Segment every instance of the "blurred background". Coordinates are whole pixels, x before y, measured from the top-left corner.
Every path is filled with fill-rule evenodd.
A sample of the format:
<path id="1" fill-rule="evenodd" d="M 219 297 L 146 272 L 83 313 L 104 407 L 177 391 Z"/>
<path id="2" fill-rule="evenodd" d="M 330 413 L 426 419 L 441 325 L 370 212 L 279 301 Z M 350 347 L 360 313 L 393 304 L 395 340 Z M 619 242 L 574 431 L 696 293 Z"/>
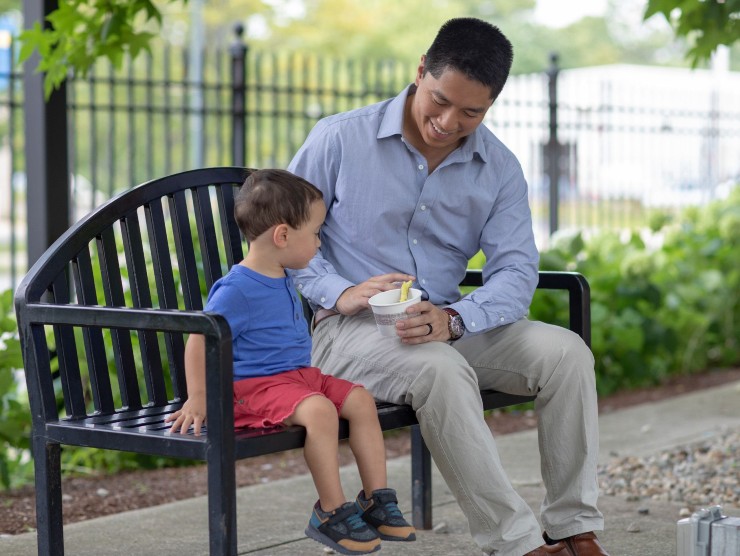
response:
<path id="1" fill-rule="evenodd" d="M 237 164 L 253 167 L 285 167 L 319 117 L 393 96 L 413 79 L 417 63 L 442 23 L 453 16 L 472 15 L 496 23 L 513 42 L 516 56 L 510 79 L 485 123 L 517 154 L 529 183 L 538 247 L 548 248 L 553 232 L 565 230 L 633 229 L 645 226 L 656 209 L 672 211 L 726 197 L 740 175 L 740 47 L 720 47 L 708 61 L 691 70 L 685 41 L 677 39 L 663 16 L 644 19 L 646 0 L 433 0 L 213 0 L 157 1 L 162 23 L 138 22 L 156 32 L 150 50 L 133 59 L 119 53 L 118 68 L 108 59 L 97 60 L 85 76 L 70 74 L 66 85 L 72 222 L 113 194 L 147 180 L 194 167 Z M 17 35 L 24 27 L 21 0 L 0 0 L 0 290 L 14 286 L 27 268 L 25 237 L 27 220 L 23 117 L 23 86 Z M 234 101 L 234 90 L 243 91 L 241 103 Z"/>

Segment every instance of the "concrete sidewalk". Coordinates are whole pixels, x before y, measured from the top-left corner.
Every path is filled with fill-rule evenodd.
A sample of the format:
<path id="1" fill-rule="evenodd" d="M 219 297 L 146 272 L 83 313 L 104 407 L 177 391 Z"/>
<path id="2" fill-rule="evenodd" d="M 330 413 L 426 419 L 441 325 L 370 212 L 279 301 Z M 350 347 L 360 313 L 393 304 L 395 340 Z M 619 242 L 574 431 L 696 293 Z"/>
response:
<path id="1" fill-rule="evenodd" d="M 709 437 L 727 427 L 740 427 L 740 382 L 601 415 L 600 420 L 601 441 L 600 462 L 605 463 L 613 456 L 644 456 Z M 207 508 L 205 497 L 129 512 L 65 526 L 65 553 L 73 556 L 204 555 L 208 553 Z M 323 546 L 302 535 L 316 494 L 310 477 L 302 476 L 266 484 L 242 488 L 238 492 L 238 555 L 294 556 L 327 554 Z M 648 500 L 628 501 L 623 498 L 603 495 L 598 505 L 606 517 L 606 530 L 598 535 L 611 556 L 676 556 L 676 528 L 681 504 Z M 433 490 L 434 531 L 420 531 L 414 543 L 384 543 L 381 553 L 390 556 L 479 556 L 480 552 L 470 538 L 463 515 L 440 476 L 435 471 Z M 537 514 L 544 492 L 540 476 L 536 431 L 527 431 L 498 437 L 503 462 L 517 488 Z M 388 461 L 389 485 L 398 491 L 401 508 L 408 514 L 410 506 L 410 461 L 407 456 Z M 4 556 L 28 556 L 36 554 L 36 535 L 31 533 L 0 539 L 0 553 Z M 343 484 L 349 497 L 360 489 L 355 466 L 342 469 Z M 723 507 L 724 514 L 740 517 L 740 508 Z M 639 532 L 628 532 L 628 528 L 639 528 Z"/>

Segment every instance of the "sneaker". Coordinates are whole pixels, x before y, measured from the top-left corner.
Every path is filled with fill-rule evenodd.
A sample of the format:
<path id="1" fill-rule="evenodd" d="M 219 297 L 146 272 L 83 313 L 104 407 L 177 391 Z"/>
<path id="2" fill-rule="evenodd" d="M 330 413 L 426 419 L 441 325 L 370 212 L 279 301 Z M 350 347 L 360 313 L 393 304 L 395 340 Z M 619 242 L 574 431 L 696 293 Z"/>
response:
<path id="1" fill-rule="evenodd" d="M 347 502 L 335 510 L 328 512 L 323 512 L 318 501 L 314 507 L 308 526 L 304 532 L 307 536 L 343 554 L 356 555 L 371 553 L 380 550 L 380 540 L 375 532 L 365 523 L 357 512 L 355 505 L 351 502 Z"/>
<path id="2" fill-rule="evenodd" d="M 371 498 L 366 500 L 364 490 L 359 493 L 355 502 L 356 507 L 363 520 L 375 530 L 381 539 L 392 541 L 416 541 L 415 528 L 406 522 L 397 504 L 397 498 L 395 490 L 387 488 L 373 491 Z"/>

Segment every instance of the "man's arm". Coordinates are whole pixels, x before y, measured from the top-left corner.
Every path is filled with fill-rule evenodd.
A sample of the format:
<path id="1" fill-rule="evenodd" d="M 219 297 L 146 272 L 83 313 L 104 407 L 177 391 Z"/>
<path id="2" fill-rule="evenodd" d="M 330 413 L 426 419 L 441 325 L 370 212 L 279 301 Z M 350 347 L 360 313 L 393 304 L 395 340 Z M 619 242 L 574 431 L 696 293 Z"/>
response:
<path id="1" fill-rule="evenodd" d="M 535 244 L 526 183 L 519 163 L 512 155 L 507 161 L 502 177 L 503 185 L 495 206 L 481 234 L 481 248 L 486 257 L 483 273 L 484 285 L 450 306 L 463 317 L 467 332 L 473 334 L 515 322 L 526 315 L 538 282 L 539 255 Z"/>
<path id="2" fill-rule="evenodd" d="M 304 178 L 322 191 L 327 211 L 331 210 L 341 158 L 341 154 L 330 136 L 329 129 L 324 120 L 320 120 L 311 131 L 287 168 L 291 172 Z M 340 295 L 356 284 L 339 275 L 331 263 L 323 258 L 320 250 L 305 269 L 288 271 L 301 294 L 308 299 L 316 306 L 331 309 L 335 308 Z"/>

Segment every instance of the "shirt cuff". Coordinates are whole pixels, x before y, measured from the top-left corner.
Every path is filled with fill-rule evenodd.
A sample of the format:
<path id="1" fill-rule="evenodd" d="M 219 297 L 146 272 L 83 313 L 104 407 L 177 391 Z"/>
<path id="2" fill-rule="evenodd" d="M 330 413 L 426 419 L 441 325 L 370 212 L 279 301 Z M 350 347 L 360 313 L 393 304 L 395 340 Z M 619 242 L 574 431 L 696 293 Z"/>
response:
<path id="1" fill-rule="evenodd" d="M 307 296 L 311 304 L 320 307 L 327 309 L 334 309 L 338 299 L 345 290 L 355 285 L 351 282 L 336 274 L 330 274 L 323 277 L 312 285 L 311 291 L 304 292 L 303 284 L 299 283 L 297 287 L 300 293 Z"/>

